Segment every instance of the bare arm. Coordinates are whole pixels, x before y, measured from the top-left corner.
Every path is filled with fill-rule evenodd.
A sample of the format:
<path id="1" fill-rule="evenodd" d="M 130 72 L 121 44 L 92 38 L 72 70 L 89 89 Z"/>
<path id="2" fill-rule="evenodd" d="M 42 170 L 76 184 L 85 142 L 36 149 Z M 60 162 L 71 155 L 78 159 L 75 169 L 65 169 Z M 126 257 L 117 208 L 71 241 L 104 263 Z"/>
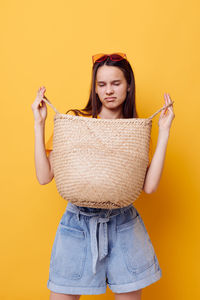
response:
<path id="1" fill-rule="evenodd" d="M 166 152 L 167 145 L 169 136 L 169 132 L 167 131 L 165 132 L 159 132 L 159 134 L 156 149 L 150 165 L 147 172 L 143 189 L 145 192 L 149 194 L 156 191 L 160 181 L 163 169 Z"/>
<path id="2" fill-rule="evenodd" d="M 149 194 L 154 192 L 157 190 L 161 177 L 163 169 L 167 146 L 168 141 L 170 132 L 170 128 L 173 118 L 174 120 L 175 115 L 173 111 L 173 107 L 171 106 L 166 109 L 167 110 L 162 110 L 159 121 L 159 131 L 157 144 L 155 152 L 150 165 L 146 173 L 146 175 L 143 187 L 144 192 L 145 192 Z M 166 105 L 172 102 L 168 94 L 165 94 L 165 101 Z"/>
<path id="3" fill-rule="evenodd" d="M 40 184 L 43 185 L 48 183 L 53 179 L 54 175 L 52 166 L 51 155 L 51 151 L 48 158 L 45 149 L 45 122 L 47 114 L 47 109 L 46 104 L 43 100 L 42 102 L 42 97 L 44 97 L 45 88 L 43 87 L 38 90 L 37 96 L 35 100 L 32 105 L 32 109 L 34 116 L 34 120 L 35 120 L 34 124 L 35 140 L 34 152 L 35 166 L 36 176 Z M 42 106 L 39 106 L 41 102 Z"/>
<path id="4" fill-rule="evenodd" d="M 36 123 L 34 127 L 35 133 L 35 146 L 34 150 L 35 165 L 36 175 L 39 182 L 39 183 L 43 185 L 48 183 L 51 182 L 54 176 L 52 165 L 51 156 L 52 158 L 52 150 L 50 153 L 48 157 L 47 157 L 45 149 L 44 132 L 45 129 L 43 124 L 38 124 Z"/>

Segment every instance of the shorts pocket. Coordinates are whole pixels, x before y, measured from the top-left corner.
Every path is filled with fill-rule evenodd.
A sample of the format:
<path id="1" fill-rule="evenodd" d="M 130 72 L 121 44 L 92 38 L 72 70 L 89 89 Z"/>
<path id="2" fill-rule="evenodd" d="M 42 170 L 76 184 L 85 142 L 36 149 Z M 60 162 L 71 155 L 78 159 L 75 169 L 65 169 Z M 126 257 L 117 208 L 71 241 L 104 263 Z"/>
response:
<path id="1" fill-rule="evenodd" d="M 87 247 L 86 246 L 86 235 L 85 231 L 65 225 L 60 222 L 58 229 L 55 249 L 54 250 L 52 265 L 52 271 L 57 274 L 57 275 L 66 279 L 78 279 L 82 276 L 85 264 Z"/>
<path id="2" fill-rule="evenodd" d="M 140 215 L 137 215 L 136 217 L 126 223 L 117 226 L 117 232 L 122 253 L 122 259 L 124 259 L 127 269 L 132 273 L 136 273 L 136 274 L 140 273 L 144 271 L 153 265 L 155 261 L 155 255 L 153 246 L 151 242 L 148 234 Z"/>

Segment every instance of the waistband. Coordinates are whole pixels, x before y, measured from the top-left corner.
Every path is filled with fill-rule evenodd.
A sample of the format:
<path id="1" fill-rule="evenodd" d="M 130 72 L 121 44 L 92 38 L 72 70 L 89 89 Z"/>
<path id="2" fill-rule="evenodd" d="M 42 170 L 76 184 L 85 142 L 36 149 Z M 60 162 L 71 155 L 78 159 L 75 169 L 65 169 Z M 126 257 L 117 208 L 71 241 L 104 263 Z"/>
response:
<path id="1" fill-rule="evenodd" d="M 118 215 L 123 213 L 127 210 L 131 208 L 134 209 L 133 204 L 131 204 L 125 207 L 114 209 L 108 209 L 94 208 L 78 206 L 70 202 L 68 202 L 67 209 L 68 210 L 76 214 L 78 219 L 79 220 L 80 220 L 79 216 L 80 214 L 91 217 L 89 220 L 89 224 L 91 240 L 92 263 L 93 268 L 93 272 L 95 275 L 96 271 L 96 267 L 97 259 L 102 260 L 108 253 L 108 241 L 107 222 L 109 222 L 110 218 Z M 97 239 L 97 231 L 98 223 L 100 223 L 99 228 L 98 242 Z"/>

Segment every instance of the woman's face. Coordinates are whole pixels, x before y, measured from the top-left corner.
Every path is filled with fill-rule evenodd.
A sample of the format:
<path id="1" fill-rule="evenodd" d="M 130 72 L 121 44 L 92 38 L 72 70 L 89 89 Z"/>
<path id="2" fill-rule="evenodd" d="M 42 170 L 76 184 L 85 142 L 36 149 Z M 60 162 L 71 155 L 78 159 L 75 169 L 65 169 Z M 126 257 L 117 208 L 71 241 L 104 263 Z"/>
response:
<path id="1" fill-rule="evenodd" d="M 96 78 L 96 83 L 95 90 L 98 95 L 101 102 L 103 106 L 104 106 L 108 109 L 111 109 L 122 108 L 122 105 L 126 98 L 127 93 L 130 89 L 128 85 L 123 73 L 120 68 L 119 68 L 115 66 L 110 66 L 104 65 L 100 67 L 99 67 L 97 71 Z M 113 97 L 113 99 L 108 99 L 108 97 Z"/>

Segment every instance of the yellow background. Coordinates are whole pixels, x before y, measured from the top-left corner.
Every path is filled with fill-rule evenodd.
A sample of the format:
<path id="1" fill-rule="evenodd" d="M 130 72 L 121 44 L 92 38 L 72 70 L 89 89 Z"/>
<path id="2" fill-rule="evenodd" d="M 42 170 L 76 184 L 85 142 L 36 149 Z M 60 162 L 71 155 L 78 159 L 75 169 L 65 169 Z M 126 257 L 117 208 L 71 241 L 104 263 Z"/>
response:
<path id="1" fill-rule="evenodd" d="M 0 54 L 1 94 L 1 207 L 0 290 L 0 298 L 16 300 L 49 299 L 50 292 L 46 286 L 48 278 L 51 249 L 59 221 L 68 203 L 58 195 L 54 180 L 48 185 L 41 186 L 36 179 L 34 164 L 34 120 L 31 106 L 35 99 L 37 90 L 43 84 L 47 89 L 46 95 L 58 110 L 64 114 L 69 108 L 83 108 L 88 100 L 91 76 L 92 61 L 91 55 L 101 52 L 110 53 L 118 51 L 126 53 L 135 73 L 137 109 L 140 117 L 148 117 L 164 104 L 163 93 L 168 92 L 174 102 L 175 119 L 172 124 L 163 173 L 158 190 L 153 194 L 148 195 L 143 192 L 135 204 L 144 221 L 155 249 L 163 274 L 159 281 L 143 289 L 143 299 L 182 300 L 200 298 L 199 286 L 200 250 L 199 232 L 200 222 L 200 195 L 199 191 L 200 167 L 199 117 L 200 103 L 199 91 L 200 49 L 200 5 L 198 0 L 183 1 L 173 0 L 164 1 L 156 0 L 134 1 L 130 0 L 72 1 L 63 0 L 51 1 L 32 1 L 0 1 L 0 21 L 1 43 Z M 47 140 L 52 131 L 54 111 L 49 106 L 45 134 Z M 158 114 L 153 120 L 152 135 L 153 147 L 155 151 L 158 131 Z M 106 295 L 82 296 L 83 299 L 114 299 L 114 295 L 108 287 Z"/>

